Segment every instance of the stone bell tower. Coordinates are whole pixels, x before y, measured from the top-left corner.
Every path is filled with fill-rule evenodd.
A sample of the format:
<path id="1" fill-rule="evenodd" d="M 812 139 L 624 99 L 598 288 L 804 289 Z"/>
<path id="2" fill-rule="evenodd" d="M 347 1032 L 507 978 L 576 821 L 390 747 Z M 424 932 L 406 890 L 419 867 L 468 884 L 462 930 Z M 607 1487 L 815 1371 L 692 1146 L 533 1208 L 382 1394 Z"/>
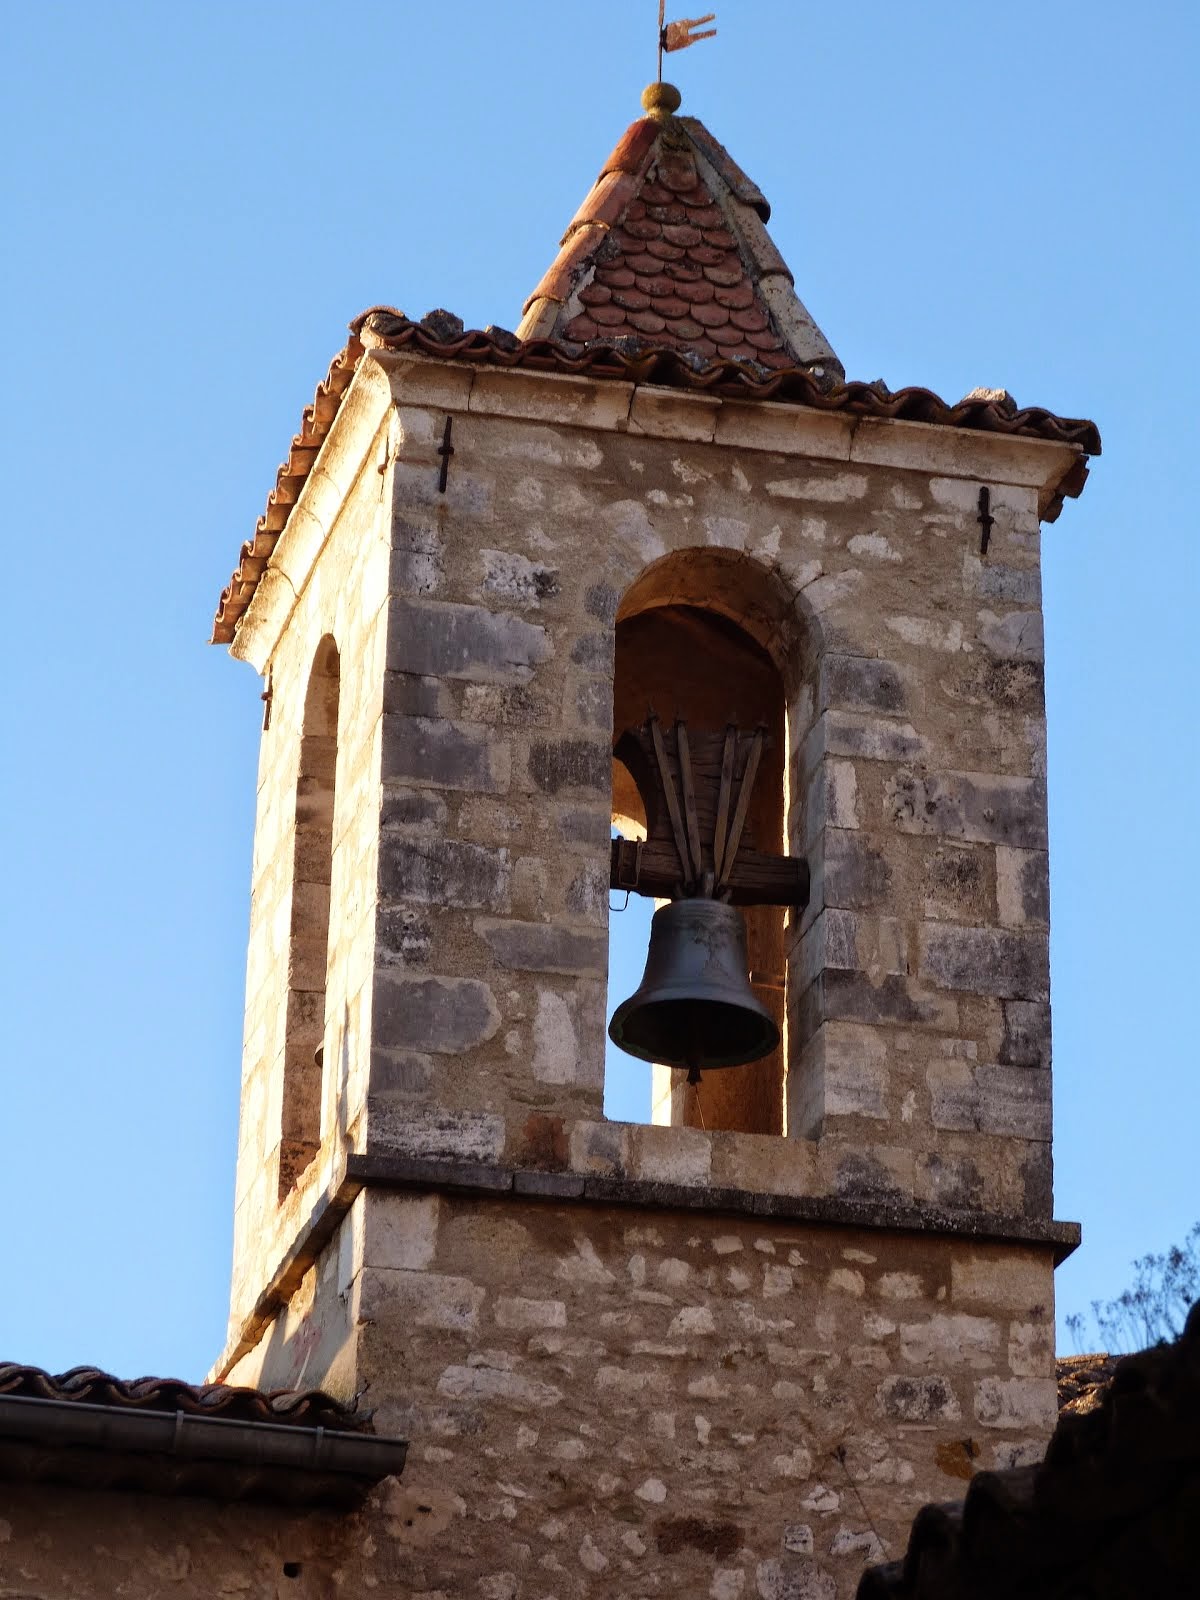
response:
<path id="1" fill-rule="evenodd" d="M 974 1469 L 1037 1457 L 1054 1420 L 1053 1269 L 1078 1232 L 1052 1220 L 1045 758 L 1039 531 L 1082 486 L 1096 430 L 981 390 L 950 406 L 926 391 L 848 382 L 768 236 L 766 198 L 664 85 L 610 155 L 513 333 L 377 309 L 360 317 L 315 398 L 219 610 L 214 635 L 265 676 L 229 1340 L 217 1372 L 239 1382 L 324 1385 L 411 1442 L 404 1486 L 416 1497 L 386 1593 L 847 1595 L 881 1544 L 896 1555 L 916 1506 L 957 1496 Z M 763 729 L 751 822 L 755 851 L 808 891 L 744 898 L 754 982 L 782 1037 L 766 1061 L 665 1086 L 655 1126 L 607 1121 L 602 1113 L 609 884 L 662 894 L 643 856 L 611 846 L 613 820 L 633 839 L 646 819 L 635 772 L 613 753 L 652 706 L 691 729 Z"/>

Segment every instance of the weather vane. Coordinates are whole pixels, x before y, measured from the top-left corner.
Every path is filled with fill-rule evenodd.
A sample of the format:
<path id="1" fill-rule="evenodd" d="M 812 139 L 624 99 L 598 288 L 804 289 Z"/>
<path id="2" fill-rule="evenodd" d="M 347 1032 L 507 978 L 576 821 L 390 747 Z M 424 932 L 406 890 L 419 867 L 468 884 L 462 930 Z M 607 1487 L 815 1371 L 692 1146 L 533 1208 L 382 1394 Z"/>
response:
<path id="1" fill-rule="evenodd" d="M 665 18 L 665 0 L 659 0 L 658 13 L 658 81 L 662 82 L 662 60 L 664 52 L 670 53 L 687 47 L 703 39 L 715 36 L 717 30 L 713 28 L 698 32 L 694 30 L 703 28 L 703 24 L 715 21 L 715 13 L 710 13 L 698 18 L 687 19 L 666 23 Z"/>

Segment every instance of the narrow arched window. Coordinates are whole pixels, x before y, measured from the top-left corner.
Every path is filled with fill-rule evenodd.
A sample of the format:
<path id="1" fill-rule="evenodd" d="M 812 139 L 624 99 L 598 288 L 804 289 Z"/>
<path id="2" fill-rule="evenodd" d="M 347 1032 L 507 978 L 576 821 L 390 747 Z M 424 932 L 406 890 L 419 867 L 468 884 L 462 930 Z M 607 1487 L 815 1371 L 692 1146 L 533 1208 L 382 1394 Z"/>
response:
<path id="1" fill-rule="evenodd" d="M 316 650 L 305 701 L 297 779 L 281 1124 L 279 1188 L 280 1199 L 292 1189 L 319 1149 L 321 1139 L 322 1065 L 330 943 L 330 893 L 335 807 L 338 714 L 340 694 L 340 657 L 332 637 L 325 636 Z"/>

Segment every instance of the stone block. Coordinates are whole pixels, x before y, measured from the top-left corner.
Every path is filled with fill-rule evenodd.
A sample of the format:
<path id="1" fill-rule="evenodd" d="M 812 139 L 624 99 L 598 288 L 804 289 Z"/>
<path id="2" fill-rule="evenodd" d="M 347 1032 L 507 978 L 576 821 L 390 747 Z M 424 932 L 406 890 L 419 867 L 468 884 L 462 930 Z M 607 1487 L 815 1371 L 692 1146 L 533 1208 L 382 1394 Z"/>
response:
<path id="1" fill-rule="evenodd" d="M 557 795 L 566 790 L 582 790 L 607 793 L 610 787 L 612 759 L 609 743 L 570 738 L 557 740 L 535 740 L 530 747 L 528 759 L 528 773 L 533 787 L 544 794 Z"/>
<path id="2" fill-rule="evenodd" d="M 607 970 L 607 941 L 603 933 L 581 928 L 548 923 L 509 921 L 480 918 L 475 921 L 475 931 L 484 939 L 496 960 L 503 966 L 516 970 L 589 976 L 604 978 Z"/>
<path id="3" fill-rule="evenodd" d="M 420 602 L 399 598 L 392 601 L 388 635 L 387 666 L 390 671 L 484 682 L 528 682 L 535 667 L 548 657 L 552 648 L 545 629 L 507 613 L 491 611 L 483 607 L 445 602 Z"/>
<path id="4" fill-rule="evenodd" d="M 370 1148 L 372 1153 L 381 1152 L 432 1161 L 439 1160 L 495 1164 L 503 1155 L 506 1131 L 503 1117 L 496 1114 L 481 1112 L 449 1112 L 420 1109 L 381 1097 L 372 1105 L 377 1114 L 370 1123 Z"/>
<path id="5" fill-rule="evenodd" d="M 712 1150 L 710 1138 L 701 1130 L 682 1127 L 662 1127 L 643 1125 L 631 1128 L 629 1171 L 631 1177 L 645 1181 L 691 1186 L 708 1184 L 711 1176 Z"/>
<path id="6" fill-rule="evenodd" d="M 1013 849 L 1009 847 L 996 847 L 997 900 L 1001 924 L 1008 926 L 1047 925 L 1049 921 L 1049 880 L 1048 857 L 1045 852 Z"/>
<path id="7" fill-rule="evenodd" d="M 980 1379 L 975 1385 L 974 1416 L 983 1426 L 1005 1429 L 1041 1430 L 1047 1435 L 1053 1430 L 1057 1417 L 1057 1387 L 1054 1377 L 1001 1379 L 995 1375 Z"/>
<path id="8" fill-rule="evenodd" d="M 987 846 L 949 840 L 927 848 L 924 860 L 924 915 L 931 920 L 951 920 L 978 923 L 991 913 L 994 878 L 994 853 Z"/>
<path id="9" fill-rule="evenodd" d="M 911 1204 L 916 1176 L 912 1151 L 876 1145 L 850 1150 L 835 1148 L 832 1141 L 825 1141 L 821 1149 L 820 1166 L 830 1192 L 841 1198 L 881 1205 Z"/>
<path id="10" fill-rule="evenodd" d="M 557 822 L 559 837 L 568 845 L 584 847 L 589 851 L 603 852 L 607 850 L 610 836 L 610 814 L 608 805 L 598 802 L 593 805 L 569 805 L 557 811 Z"/>
<path id="11" fill-rule="evenodd" d="M 932 1065 L 927 1072 L 933 1126 L 942 1130 L 972 1131 L 1031 1140 L 1048 1140 L 1051 1135 L 1051 1107 L 1049 1075 L 1041 1071 L 988 1064 L 973 1065 L 962 1062 L 948 1062 Z"/>
<path id="12" fill-rule="evenodd" d="M 543 603 L 557 597 L 561 590 L 559 570 L 534 561 L 519 553 L 485 549 L 479 552 L 483 570 L 482 593 L 506 606 L 522 609 L 538 609 Z"/>
<path id="13" fill-rule="evenodd" d="M 387 1096 L 422 1098 L 427 1095 L 434 1081 L 434 1062 L 432 1056 L 410 1051 L 393 1051 L 377 1048 L 372 1051 L 370 1073 L 370 1097 Z"/>
<path id="14" fill-rule="evenodd" d="M 397 1321 L 406 1326 L 470 1335 L 476 1328 L 486 1289 L 465 1278 L 420 1271 L 389 1270 L 366 1265 L 362 1273 L 358 1313 L 361 1318 L 372 1321 Z"/>
<path id="15" fill-rule="evenodd" d="M 440 833 L 447 827 L 448 811 L 445 800 L 435 792 L 387 786 L 383 793 L 380 812 L 380 825 L 382 829 L 405 828 L 423 831 L 427 833 Z"/>
<path id="16" fill-rule="evenodd" d="M 855 830 L 861 826 L 857 777 L 853 763 L 847 760 L 826 759 L 820 762 L 808 779 L 804 816 L 804 849 L 811 850 L 825 827 Z"/>
<path id="17" fill-rule="evenodd" d="M 389 568 L 389 587 L 394 594 L 412 597 L 421 597 L 435 593 L 441 586 L 444 578 L 444 551 L 440 532 L 431 518 L 421 516 L 416 507 L 396 514 L 393 521 Z"/>
<path id="18" fill-rule="evenodd" d="M 383 707 L 386 714 L 432 718 L 453 717 L 456 709 L 450 685 L 435 677 L 424 677 L 406 673 L 386 672 L 384 676 Z"/>
<path id="19" fill-rule="evenodd" d="M 818 711 L 823 712 L 830 709 L 862 713 L 881 713 L 888 716 L 899 716 L 907 710 L 908 693 L 899 668 L 891 662 L 863 656 L 827 654 L 821 660 L 818 688 Z"/>
<path id="20" fill-rule="evenodd" d="M 442 909 L 448 908 L 506 910 L 510 899 L 511 863 L 507 848 L 492 848 L 441 837 L 430 837 L 384 832 L 379 843 L 379 889 L 383 899 L 413 901 Z"/>
<path id="21" fill-rule="evenodd" d="M 574 640 L 570 653 L 572 664 L 604 678 L 612 678 L 615 648 L 615 631 L 609 630 L 582 635 Z"/>
<path id="22" fill-rule="evenodd" d="M 500 1027 L 500 1014 L 489 985 L 477 979 L 441 977 L 417 977 L 384 968 L 376 971 L 373 1006 L 373 1022 L 376 1042 L 384 1048 L 460 1054 L 487 1042 Z"/>
<path id="23" fill-rule="evenodd" d="M 488 736 L 484 728 L 449 721 L 391 716 L 383 719 L 381 776 L 386 784 L 392 780 L 444 789 L 491 793 L 507 793 L 511 778 L 511 753 L 508 745 Z"/>
<path id="24" fill-rule="evenodd" d="M 973 1211 L 983 1209 L 985 1193 L 983 1177 L 976 1162 L 969 1157 L 943 1154 L 935 1151 L 917 1155 L 917 1199 L 944 1209 Z"/>
<path id="25" fill-rule="evenodd" d="M 954 1259 L 951 1264 L 951 1297 L 953 1304 L 988 1305 L 1000 1313 L 1008 1312 L 1027 1321 L 1043 1320 L 1053 1313 L 1053 1272 L 1050 1255 L 980 1246 L 967 1258 Z"/>
<path id="26" fill-rule="evenodd" d="M 828 908 L 865 909 L 880 905 L 887 900 L 891 879 L 891 869 L 877 841 L 860 832 L 828 827 L 825 832 L 818 863 L 821 871 L 821 902 Z"/>
<path id="27" fill-rule="evenodd" d="M 832 757 L 899 763 L 916 761 L 925 753 L 926 743 L 910 723 L 851 711 L 830 709 L 822 712 L 806 739 L 803 764 L 805 772 L 811 771 L 818 761 Z"/>
<path id="28" fill-rule="evenodd" d="M 410 907 L 380 906 L 376 916 L 376 962 L 381 965 L 396 965 L 422 968 L 428 964 L 432 946 L 432 925 L 430 916 Z"/>
<path id="29" fill-rule="evenodd" d="M 761 1600 L 837 1600 L 837 1583 L 833 1576 L 809 1557 L 800 1555 L 787 1555 L 759 1562 L 755 1571 L 756 1591 Z"/>
<path id="30" fill-rule="evenodd" d="M 362 1263 L 368 1267 L 421 1272 L 431 1265 L 435 1256 L 441 1201 L 437 1195 L 416 1195 L 367 1192 L 363 1218 Z"/>
<path id="31" fill-rule="evenodd" d="M 1044 656 L 1043 621 L 1041 611 L 1016 611 L 998 615 L 988 610 L 980 610 L 977 619 L 977 632 L 980 643 L 994 656 L 1011 660 L 1027 660 L 1041 662 Z"/>
<path id="32" fill-rule="evenodd" d="M 1028 850 L 1045 850 L 1047 837 L 1046 789 L 1043 779 L 972 773 L 929 774 L 919 769 L 902 769 L 886 784 L 884 798 L 885 814 L 902 832 L 935 834 L 987 843 L 1016 846 Z"/>
<path id="33" fill-rule="evenodd" d="M 882 1417 L 901 1423 L 914 1424 L 928 1424 L 960 1421 L 962 1414 L 960 1402 L 949 1379 L 941 1375 L 914 1376 L 895 1374 L 883 1380 L 876 1392 L 876 1408 Z"/>
<path id="34" fill-rule="evenodd" d="M 498 1326 L 507 1330 L 520 1331 L 534 1331 L 565 1328 L 567 1324 L 566 1306 L 563 1301 L 535 1299 L 520 1297 L 501 1297 L 496 1300 L 493 1315 Z"/>
<path id="35" fill-rule="evenodd" d="M 924 991 L 912 979 L 888 974 L 875 983 L 867 973 L 826 969 L 801 997 L 794 1015 L 797 1042 L 802 1045 L 825 1023 L 830 1021 L 855 1022 L 874 1025 L 891 1024 L 947 1031 L 958 1027 L 958 1012 L 955 1002 L 945 996 Z"/>
<path id="36" fill-rule="evenodd" d="M 919 973 L 922 978 L 941 988 L 974 994 L 1045 1001 L 1048 997 L 1049 973 L 1047 940 L 1044 933 L 1033 934 L 952 924 L 924 923 L 919 934 Z"/>
<path id="37" fill-rule="evenodd" d="M 899 1325 L 900 1355 L 903 1361 L 916 1366 L 942 1365 L 971 1367 L 983 1370 L 994 1369 L 1001 1347 L 1003 1334 L 1001 1325 L 993 1319 L 965 1313 L 934 1314 L 924 1321 Z"/>
<path id="38" fill-rule="evenodd" d="M 965 553 L 963 561 L 963 587 L 968 593 L 987 598 L 1040 607 L 1041 597 L 1040 570 L 1036 567 L 1013 567 Z"/>
<path id="39" fill-rule="evenodd" d="M 463 716 L 468 721 L 501 728 L 546 726 L 553 721 L 546 696 L 530 685 L 469 684 L 463 694 Z"/>
<path id="40" fill-rule="evenodd" d="M 1000 1065 L 1049 1068 L 1051 1064 L 1051 1024 L 1050 1007 L 1047 1003 L 1005 999 L 1002 1003 L 1003 1033 L 998 1059 Z"/>
<path id="41" fill-rule="evenodd" d="M 507 1370 L 482 1366 L 452 1366 L 444 1370 L 437 1384 L 437 1393 L 447 1398 L 475 1400 L 483 1402 L 500 1402 L 519 1410 L 544 1409 L 556 1406 L 563 1400 L 563 1392 L 554 1385 Z"/>
<path id="42" fill-rule="evenodd" d="M 572 1170 L 607 1177 L 624 1177 L 629 1165 L 629 1145 L 632 1127 L 627 1124 L 579 1120 L 572 1124 L 569 1141 L 569 1159 Z"/>

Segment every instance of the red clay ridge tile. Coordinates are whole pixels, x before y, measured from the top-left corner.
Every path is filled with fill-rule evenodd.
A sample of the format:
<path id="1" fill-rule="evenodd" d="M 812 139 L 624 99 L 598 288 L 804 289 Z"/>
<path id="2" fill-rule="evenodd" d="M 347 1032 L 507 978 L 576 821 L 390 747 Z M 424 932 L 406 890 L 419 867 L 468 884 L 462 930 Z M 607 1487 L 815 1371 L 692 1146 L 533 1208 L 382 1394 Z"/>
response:
<path id="1" fill-rule="evenodd" d="M 569 224 L 561 242 L 565 244 L 576 228 L 588 223 L 597 223 L 609 227 L 621 219 L 636 191 L 637 181 L 635 176 L 622 172 L 614 172 L 603 176 L 583 202 Z"/>
<path id="2" fill-rule="evenodd" d="M 637 121 L 630 125 L 604 164 L 601 176 L 617 171 L 638 174 L 656 142 L 661 126 L 655 119 L 645 118 Z"/>

